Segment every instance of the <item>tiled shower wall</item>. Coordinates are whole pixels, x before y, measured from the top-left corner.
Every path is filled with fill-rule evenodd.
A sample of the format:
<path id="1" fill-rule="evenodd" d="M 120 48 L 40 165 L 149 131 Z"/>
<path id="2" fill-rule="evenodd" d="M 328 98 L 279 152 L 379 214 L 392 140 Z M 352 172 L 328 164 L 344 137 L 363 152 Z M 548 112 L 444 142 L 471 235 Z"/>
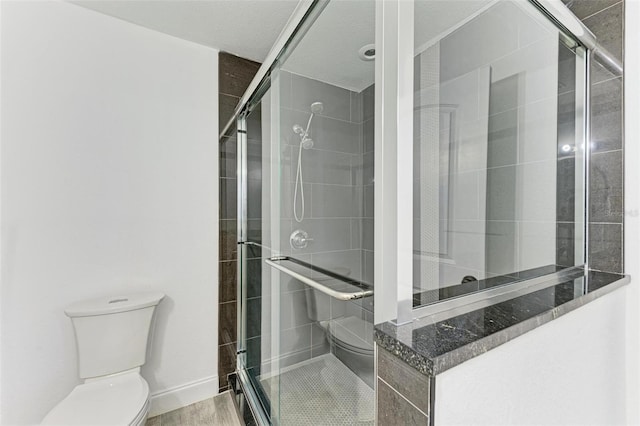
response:
<path id="1" fill-rule="evenodd" d="M 372 191 L 373 179 L 373 87 L 357 92 L 282 70 L 279 72 L 280 104 L 280 131 L 284 147 L 282 159 L 281 228 L 281 253 L 313 264 L 354 279 L 368 281 L 373 278 L 366 266 L 368 255 L 373 249 Z M 372 325 L 372 298 L 350 302 L 338 301 L 311 290 L 297 281 L 283 277 L 287 289 L 280 298 L 280 365 L 286 365 L 321 355 L 329 350 L 326 344 L 325 332 L 318 321 L 345 316 L 357 316 Z M 314 116 L 308 129 L 314 142 L 312 149 L 305 149 L 301 152 L 304 187 L 305 217 L 300 223 L 295 220 L 293 210 L 300 137 L 291 130 L 295 124 L 306 128 L 311 113 L 310 104 L 322 101 L 325 111 Z M 306 231 L 313 240 L 306 248 L 293 250 L 289 245 L 289 234 L 298 229 Z M 365 143 L 369 146 L 369 155 L 365 154 Z M 369 258 L 369 267 L 372 272 L 373 264 Z M 298 207 L 302 201 L 298 192 Z M 370 195 L 365 198 L 365 190 Z"/>
<path id="2" fill-rule="evenodd" d="M 591 90 L 591 132 L 590 205 L 590 244 L 591 268 L 598 270 L 619 273 L 623 272 L 623 223 L 624 212 L 623 187 L 624 159 L 623 110 L 623 77 L 616 77 L 594 61 L 591 68 L 592 79 Z M 623 58 L 624 20 L 624 1 L 610 0 L 562 0 L 573 12 L 596 36 L 600 44 L 622 62 Z"/>
<path id="3" fill-rule="evenodd" d="M 237 272 L 237 228 L 236 213 L 237 207 L 236 150 L 237 146 L 235 137 L 220 139 L 220 222 L 219 251 L 220 255 L 219 282 L 218 374 L 220 379 L 219 386 L 221 391 L 228 389 L 227 375 L 235 371 L 237 328 L 236 276 Z M 226 125 L 241 97 L 261 64 L 226 53 L 222 51 L 219 56 L 219 116 L 220 130 Z"/>

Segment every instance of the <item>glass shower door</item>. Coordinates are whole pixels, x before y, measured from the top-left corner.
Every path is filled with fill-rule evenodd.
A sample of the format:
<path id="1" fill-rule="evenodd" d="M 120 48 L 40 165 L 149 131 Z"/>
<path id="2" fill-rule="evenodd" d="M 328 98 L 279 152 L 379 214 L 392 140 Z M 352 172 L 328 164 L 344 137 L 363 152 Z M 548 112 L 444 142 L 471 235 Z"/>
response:
<path id="1" fill-rule="evenodd" d="M 249 381 L 256 400 L 270 423 L 288 425 L 315 424 L 374 424 L 373 320 L 373 152 L 374 68 L 373 55 L 375 3 L 358 1 L 319 4 L 309 20 L 307 30 L 297 36 L 274 66 L 266 83 L 239 121 L 239 234 L 241 310 L 238 369 Z M 362 24 L 346 33 L 345 29 L 357 18 Z"/>

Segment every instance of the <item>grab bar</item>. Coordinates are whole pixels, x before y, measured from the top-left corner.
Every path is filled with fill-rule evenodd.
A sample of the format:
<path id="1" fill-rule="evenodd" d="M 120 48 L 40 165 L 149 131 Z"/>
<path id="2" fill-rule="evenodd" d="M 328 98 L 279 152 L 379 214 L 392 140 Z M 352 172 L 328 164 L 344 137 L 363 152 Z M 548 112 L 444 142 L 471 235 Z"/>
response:
<path id="1" fill-rule="evenodd" d="M 311 287 L 336 299 L 345 301 L 358 299 L 374 295 L 373 291 L 365 284 L 339 275 L 301 261 L 284 256 L 265 259 L 265 262 L 270 266 L 310 286 Z M 329 283 L 341 282 L 343 286 L 355 287 L 360 289 L 357 291 L 340 291 L 347 288 L 337 289 L 333 288 L 299 272 L 297 272 L 282 263 L 289 262 L 294 265 L 298 265 L 310 270 L 315 273 L 324 275 L 329 278 L 324 278 L 321 280 Z"/>

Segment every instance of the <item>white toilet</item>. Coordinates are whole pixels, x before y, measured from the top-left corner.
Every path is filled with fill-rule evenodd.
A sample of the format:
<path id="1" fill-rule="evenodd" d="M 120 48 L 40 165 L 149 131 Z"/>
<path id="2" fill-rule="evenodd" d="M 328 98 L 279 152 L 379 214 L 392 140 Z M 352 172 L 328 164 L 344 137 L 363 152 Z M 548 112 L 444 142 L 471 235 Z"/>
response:
<path id="1" fill-rule="evenodd" d="M 326 295 L 307 286 L 306 291 L 307 313 L 308 317 L 322 327 L 335 355 L 341 361 L 373 389 L 374 382 L 374 358 L 373 325 L 362 319 L 361 314 L 363 310 L 351 302 L 332 300 Z"/>
<path id="2" fill-rule="evenodd" d="M 164 297 L 162 293 L 141 293 L 120 297 L 99 298 L 73 304 L 65 310 L 66 315 L 71 318 L 74 328 L 78 353 L 79 375 L 84 382 L 73 389 L 70 394 L 48 413 L 41 424 L 46 425 L 76 425 L 133 426 L 144 425 L 149 409 L 149 386 L 140 373 L 140 368 L 146 361 L 147 346 L 155 308 Z"/>

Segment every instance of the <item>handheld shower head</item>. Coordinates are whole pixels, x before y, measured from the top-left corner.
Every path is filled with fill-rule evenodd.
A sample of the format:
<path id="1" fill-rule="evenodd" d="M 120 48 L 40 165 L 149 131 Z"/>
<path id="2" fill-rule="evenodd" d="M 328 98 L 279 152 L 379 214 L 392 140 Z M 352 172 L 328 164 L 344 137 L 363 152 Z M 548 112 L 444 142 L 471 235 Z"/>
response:
<path id="1" fill-rule="evenodd" d="M 314 115 L 322 113 L 324 108 L 322 102 L 317 101 L 312 103 L 310 106 L 311 113 L 305 130 L 300 125 L 296 124 L 293 127 L 293 131 L 300 136 L 300 141 L 298 155 L 298 160 L 294 196 L 294 208 L 293 206 L 295 220 L 301 223 L 305 216 L 304 187 L 302 173 L 302 153 L 303 149 L 309 149 L 313 147 L 314 141 L 309 136 L 310 125 Z M 301 213 L 299 217 L 298 213 L 298 205 L 297 201 L 298 195 L 298 190 L 299 188 L 301 199 Z"/>
<path id="2" fill-rule="evenodd" d="M 310 109 L 313 114 L 322 114 L 324 107 L 322 102 L 315 102 L 311 104 Z"/>

